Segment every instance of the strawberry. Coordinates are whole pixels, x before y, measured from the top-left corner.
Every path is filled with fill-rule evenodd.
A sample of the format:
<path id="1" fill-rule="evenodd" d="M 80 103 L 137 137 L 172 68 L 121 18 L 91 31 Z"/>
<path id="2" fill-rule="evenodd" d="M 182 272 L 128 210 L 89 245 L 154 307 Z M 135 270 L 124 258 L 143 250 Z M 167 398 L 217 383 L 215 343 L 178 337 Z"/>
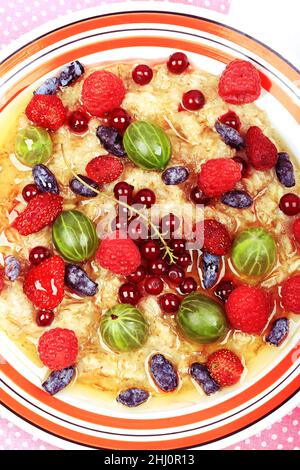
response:
<path id="1" fill-rule="evenodd" d="M 115 108 L 118 108 L 121 104 L 125 95 L 125 89 L 122 80 L 114 74 L 108 71 L 102 70 L 94 72 L 85 79 L 82 89 L 82 101 L 85 108 L 91 115 L 101 117 L 106 113 L 111 111 Z"/>
<path id="2" fill-rule="evenodd" d="M 87 165 L 86 170 L 87 174 L 91 179 L 95 181 L 100 185 L 112 182 L 119 178 L 123 171 L 124 167 L 123 163 L 117 158 L 113 156 L 109 155 L 101 156 L 93 158 Z"/>
<path id="3" fill-rule="evenodd" d="M 216 158 L 208 161 L 201 166 L 201 169 L 198 175 L 198 186 L 205 195 L 209 197 L 219 196 L 228 191 L 232 190 L 237 182 L 242 178 L 241 167 L 237 162 L 232 159 L 222 158 Z"/>
<path id="4" fill-rule="evenodd" d="M 237 329 L 249 334 L 259 334 L 265 326 L 267 322 L 272 309 L 272 304 L 271 299 L 267 293 L 262 288 L 253 286 L 242 285 L 233 290 L 228 299 L 225 307 L 227 316 L 230 323 L 233 328 Z"/>
<path id="5" fill-rule="evenodd" d="M 65 269 L 64 260 L 58 256 L 52 256 L 29 270 L 25 277 L 23 288 L 24 292 L 32 303 L 37 307 L 43 309 L 52 309 L 61 303 L 64 295 L 64 279 Z"/>
<path id="6" fill-rule="evenodd" d="M 60 98 L 55 95 L 43 95 L 35 94 L 31 99 L 25 110 L 26 115 L 30 121 L 31 121 L 36 125 L 54 131 L 63 125 L 66 119 L 66 110 Z"/>
<path id="7" fill-rule="evenodd" d="M 60 370 L 71 366 L 75 363 L 78 353 L 78 341 L 76 335 L 72 330 L 59 328 L 55 328 L 47 331 L 39 338 L 38 347 L 38 351 L 39 357 L 42 363 L 51 370 Z"/>
<path id="8" fill-rule="evenodd" d="M 237 355 L 231 351 L 226 349 L 221 349 L 211 354 L 208 358 L 207 366 L 212 377 L 220 386 L 228 386 L 236 384 L 239 381 L 244 369 L 243 365 L 241 361 Z"/>
<path id="9" fill-rule="evenodd" d="M 210 253 L 216 255 L 221 256 L 226 254 L 230 249 L 232 241 L 228 231 L 226 227 L 221 223 L 213 219 L 206 219 L 204 221 L 203 228 L 200 224 L 196 226 L 196 230 L 202 228 L 204 229 L 204 240 L 202 250 Z"/>
<path id="10" fill-rule="evenodd" d="M 30 200 L 26 208 L 14 221 L 12 225 L 16 228 L 21 235 L 28 235 L 39 231 L 48 225 L 52 223 L 61 212 L 63 205 L 63 199 L 61 196 L 51 193 L 45 193 L 41 194 L 37 194 L 34 198 Z"/>
<path id="11" fill-rule="evenodd" d="M 261 91 L 261 83 L 260 76 L 256 68 L 248 61 L 238 59 L 229 63 L 220 77 L 218 88 L 219 96 L 225 101 L 232 104 L 239 105 L 252 102 L 259 98 Z"/>
<path id="12" fill-rule="evenodd" d="M 253 126 L 248 129 L 246 136 L 246 153 L 249 160 L 253 166 L 256 170 L 265 171 L 273 168 L 276 164 L 278 157 L 278 155 L 276 147 L 269 138 L 264 135 L 260 128 L 256 126 Z"/>
<path id="13" fill-rule="evenodd" d="M 135 243 L 128 237 L 124 238 L 120 237 L 118 232 L 116 232 L 102 240 L 96 254 L 96 261 L 104 268 L 108 269 L 116 274 L 127 276 L 135 271 L 141 263 L 141 255 Z"/>
<path id="14" fill-rule="evenodd" d="M 284 309 L 288 311 L 296 314 L 300 314 L 300 274 L 292 276 L 284 281 L 282 285 L 281 294 L 282 298 L 282 302 Z"/>

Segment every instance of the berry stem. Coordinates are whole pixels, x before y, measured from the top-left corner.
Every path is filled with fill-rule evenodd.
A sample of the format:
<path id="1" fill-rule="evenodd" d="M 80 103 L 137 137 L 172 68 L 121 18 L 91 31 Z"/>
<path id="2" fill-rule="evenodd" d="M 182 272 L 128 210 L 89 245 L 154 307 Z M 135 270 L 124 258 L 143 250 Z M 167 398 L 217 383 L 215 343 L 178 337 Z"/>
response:
<path id="1" fill-rule="evenodd" d="M 61 144 L 61 150 L 64 162 L 66 166 L 73 176 L 84 185 L 99 195 L 101 195 L 108 199 L 113 201 L 122 206 L 127 208 L 129 211 L 133 212 L 140 217 L 150 224 L 151 227 L 160 240 L 163 246 L 160 249 L 164 251 L 163 258 L 165 258 L 168 256 L 171 264 L 175 263 L 177 258 L 174 254 L 172 249 L 168 246 L 162 235 L 158 229 L 149 219 L 149 218 L 137 209 L 133 207 L 122 201 L 120 201 L 112 196 L 106 194 L 94 188 L 87 183 L 73 170 L 68 161 L 65 154 L 63 144 Z"/>

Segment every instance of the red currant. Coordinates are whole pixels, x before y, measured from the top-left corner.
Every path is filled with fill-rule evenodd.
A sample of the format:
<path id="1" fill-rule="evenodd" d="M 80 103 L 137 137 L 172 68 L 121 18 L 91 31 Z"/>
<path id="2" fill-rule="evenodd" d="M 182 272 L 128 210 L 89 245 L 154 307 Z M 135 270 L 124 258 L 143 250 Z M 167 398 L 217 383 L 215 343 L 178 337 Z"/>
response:
<path id="1" fill-rule="evenodd" d="M 151 82 L 151 81 L 153 77 L 153 72 L 151 68 L 147 65 L 141 64 L 137 66 L 136 66 L 132 72 L 132 77 L 135 82 L 139 85 L 143 86 Z"/>
<path id="2" fill-rule="evenodd" d="M 184 239 L 174 239 L 170 241 L 170 246 L 173 251 L 175 255 L 181 254 L 185 252 L 185 248 L 186 242 Z"/>
<path id="3" fill-rule="evenodd" d="M 36 265 L 40 264 L 43 261 L 51 256 L 51 253 L 49 249 L 45 247 L 41 246 L 37 246 L 32 249 L 29 254 L 29 260 L 31 264 Z"/>
<path id="4" fill-rule="evenodd" d="M 144 283 L 144 287 L 146 292 L 151 295 L 158 295 L 162 292 L 163 288 L 163 282 L 160 277 L 154 276 L 151 276 L 147 277 Z"/>
<path id="5" fill-rule="evenodd" d="M 186 277 L 188 278 L 183 279 L 179 286 L 180 292 L 183 294 L 189 294 L 197 290 L 197 283 L 194 278 L 190 277 Z"/>
<path id="6" fill-rule="evenodd" d="M 145 223 L 140 220 L 139 217 L 136 217 L 131 219 L 129 223 L 127 232 L 129 237 L 138 244 L 140 244 L 147 240 L 149 233 L 149 229 L 145 224 Z"/>
<path id="7" fill-rule="evenodd" d="M 178 229 L 180 225 L 180 221 L 178 217 L 171 213 L 169 214 L 168 214 L 163 217 L 162 218 L 160 222 L 160 229 L 161 233 L 163 233 L 165 237 L 170 238 Z"/>
<path id="8" fill-rule="evenodd" d="M 176 265 L 173 265 L 169 267 L 167 271 L 167 278 L 171 283 L 175 285 L 179 285 L 184 278 L 184 270 L 180 267 Z"/>
<path id="9" fill-rule="evenodd" d="M 32 199 L 38 194 L 40 193 L 39 189 L 38 188 L 35 184 L 29 184 L 25 186 L 22 191 L 22 195 L 25 201 L 28 202 Z"/>
<path id="10" fill-rule="evenodd" d="M 231 293 L 235 288 L 235 286 L 232 281 L 228 280 L 223 280 L 219 282 L 214 291 L 215 295 L 221 300 L 224 302 L 226 302 L 227 301 L 229 296 Z"/>
<path id="11" fill-rule="evenodd" d="M 146 275 L 146 270 L 144 266 L 142 265 L 140 265 L 136 270 L 136 271 L 130 274 L 127 278 L 131 283 L 137 284 L 145 279 Z"/>
<path id="12" fill-rule="evenodd" d="M 71 130 L 76 133 L 82 133 L 87 131 L 88 129 L 89 117 L 85 112 L 78 110 L 71 112 L 68 118 L 68 125 Z"/>
<path id="13" fill-rule="evenodd" d="M 176 313 L 178 310 L 180 306 L 180 301 L 178 297 L 174 294 L 173 293 L 170 293 L 160 296 L 159 300 L 159 304 L 164 313 Z"/>
<path id="14" fill-rule="evenodd" d="M 122 108 L 115 108 L 115 109 L 111 111 L 109 120 L 110 126 L 114 127 L 116 129 L 121 133 L 124 133 L 127 128 L 129 125 L 131 120 L 129 114 Z"/>
<path id="15" fill-rule="evenodd" d="M 121 199 L 121 197 L 123 201 L 130 205 L 132 202 L 132 196 L 134 188 L 134 187 L 126 182 L 122 181 L 121 181 L 114 186 L 114 195 L 117 200 Z"/>
<path id="16" fill-rule="evenodd" d="M 184 72 L 187 68 L 189 66 L 189 62 L 187 57 L 185 53 L 179 52 L 175 52 L 170 56 L 168 61 L 167 63 L 167 67 L 170 72 L 174 74 L 180 74 Z"/>
<path id="17" fill-rule="evenodd" d="M 138 191 L 134 198 L 134 203 L 136 204 L 140 204 L 148 208 L 155 204 L 156 200 L 156 196 L 154 192 L 147 188 L 145 188 Z"/>
<path id="18" fill-rule="evenodd" d="M 242 158 L 237 156 L 232 159 L 237 162 L 240 165 L 241 169 L 242 177 L 246 177 L 248 175 L 249 167 L 248 163 Z"/>
<path id="19" fill-rule="evenodd" d="M 197 186 L 193 188 L 190 194 L 190 198 L 193 203 L 206 206 L 207 205 L 211 202 L 211 198 L 207 197 Z"/>
<path id="20" fill-rule="evenodd" d="M 299 197 L 295 194 L 291 193 L 288 193 L 281 197 L 279 205 L 279 207 L 284 214 L 289 216 L 293 216 L 298 214 L 300 211 L 300 201 Z"/>
<path id="21" fill-rule="evenodd" d="M 192 260 L 190 254 L 187 252 L 184 253 L 178 256 L 177 263 L 177 264 L 183 268 L 186 268 L 192 264 Z"/>
<path id="22" fill-rule="evenodd" d="M 141 297 L 140 291 L 139 290 L 136 284 L 129 282 L 127 282 L 120 286 L 119 291 L 119 299 L 121 303 L 125 303 L 133 305 L 137 304 Z"/>
<path id="23" fill-rule="evenodd" d="M 235 129 L 238 131 L 240 130 L 241 126 L 241 122 L 239 116 L 233 111 L 228 111 L 228 112 L 220 117 L 219 118 L 218 120 L 222 123 Z"/>
<path id="24" fill-rule="evenodd" d="M 191 90 L 183 94 L 181 103 L 183 108 L 184 109 L 190 111 L 195 111 L 199 110 L 204 106 L 205 102 L 205 98 L 203 94 L 200 90 Z"/>
<path id="25" fill-rule="evenodd" d="M 50 326 L 52 323 L 54 319 L 54 312 L 51 310 L 39 310 L 37 313 L 36 318 L 36 322 L 38 326 L 43 327 Z"/>
<path id="26" fill-rule="evenodd" d="M 150 273 L 156 275 L 161 275 L 165 272 L 167 268 L 167 264 L 165 260 L 161 258 L 156 258 L 158 259 L 150 260 L 148 268 Z"/>
<path id="27" fill-rule="evenodd" d="M 161 252 L 158 243 L 153 240 L 148 240 L 140 247 L 141 254 L 144 258 L 148 260 L 152 260 L 158 258 Z"/>

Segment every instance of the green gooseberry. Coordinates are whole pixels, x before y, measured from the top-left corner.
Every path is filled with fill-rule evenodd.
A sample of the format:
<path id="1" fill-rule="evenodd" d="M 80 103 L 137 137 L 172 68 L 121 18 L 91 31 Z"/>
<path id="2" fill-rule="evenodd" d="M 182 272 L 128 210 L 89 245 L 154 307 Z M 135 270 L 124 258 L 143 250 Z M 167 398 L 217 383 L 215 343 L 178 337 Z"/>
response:
<path id="1" fill-rule="evenodd" d="M 183 336 L 192 341 L 202 344 L 213 342 L 224 336 L 227 330 L 227 323 L 223 308 L 219 303 L 204 295 L 199 293 L 192 293 L 187 295 L 182 302 L 177 315 L 177 323 Z"/>
<path id="2" fill-rule="evenodd" d="M 16 137 L 15 145 L 15 149 L 16 155 L 20 162 L 28 166 L 32 167 L 38 164 L 44 163 L 48 161 L 52 154 L 53 144 L 49 133 L 44 129 L 40 127 L 30 126 L 19 130 Z"/>
<path id="3" fill-rule="evenodd" d="M 147 170 L 164 170 L 170 160 L 171 154 L 171 144 L 169 138 L 162 128 L 150 122 L 144 121 L 135 121 L 129 125 L 125 132 L 123 139 L 123 144 L 128 157 L 135 165 Z"/>
<path id="4" fill-rule="evenodd" d="M 145 342 L 148 336 L 148 326 L 141 312 L 135 307 L 129 304 L 117 304 L 110 309 L 101 317 L 100 324 L 100 331 L 102 339 L 107 346 L 112 350 L 118 352 L 128 352 L 139 349 Z"/>
<path id="5" fill-rule="evenodd" d="M 53 243 L 61 255 L 67 260 L 76 262 L 80 262 L 91 258 L 94 254 L 98 246 L 98 239 L 94 225 L 91 220 L 82 213 L 76 210 L 70 210 L 68 211 L 63 211 L 54 222 L 52 230 Z"/>
<path id="6" fill-rule="evenodd" d="M 233 244 L 231 257 L 234 266 L 239 273 L 251 277 L 260 277 L 265 275 L 271 271 L 275 264 L 277 255 L 276 243 L 272 235 L 265 229 L 261 227 L 252 227 L 240 233 L 235 240 Z"/>

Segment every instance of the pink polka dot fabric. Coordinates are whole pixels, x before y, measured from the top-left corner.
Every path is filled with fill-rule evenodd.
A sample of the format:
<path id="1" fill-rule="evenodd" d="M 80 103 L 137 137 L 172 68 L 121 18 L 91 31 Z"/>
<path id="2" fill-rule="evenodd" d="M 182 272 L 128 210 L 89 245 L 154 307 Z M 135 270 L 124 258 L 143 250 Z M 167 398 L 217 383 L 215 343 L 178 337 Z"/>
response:
<path id="1" fill-rule="evenodd" d="M 46 0 L 14 0 L 8 1 L 0 0 L 0 47 L 4 48 L 6 44 L 19 37 L 23 34 L 40 25 L 48 21 L 67 14 L 84 9 L 98 6 L 102 3 L 116 3 L 123 0 L 57 0 L 53 2 Z M 230 0 L 164 0 L 167 2 L 180 3 L 190 5 L 199 6 L 226 14 L 229 12 L 230 4 Z M 132 3 L 136 0 L 124 0 L 123 1 Z"/>
<path id="2" fill-rule="evenodd" d="M 121 0 L 109 0 L 102 2 L 98 0 L 57 0 L 53 2 L 46 0 L 17 0 L 5 1 L 1 0 L 0 5 L 0 47 L 4 48 L 9 43 L 34 28 L 48 21 L 75 11 L 97 6 L 102 3 L 115 3 Z M 236 450 L 282 450 L 299 450 L 300 444 L 300 407 L 296 409 L 272 426 L 250 438 L 230 448 Z M 18 450 L 52 450 L 56 448 L 23 431 L 2 416 L 0 411 L 0 450 L 7 450 L 11 449 Z M 231 0 L 165 0 L 170 2 L 187 4 L 204 7 L 225 14 L 229 14 Z"/>

